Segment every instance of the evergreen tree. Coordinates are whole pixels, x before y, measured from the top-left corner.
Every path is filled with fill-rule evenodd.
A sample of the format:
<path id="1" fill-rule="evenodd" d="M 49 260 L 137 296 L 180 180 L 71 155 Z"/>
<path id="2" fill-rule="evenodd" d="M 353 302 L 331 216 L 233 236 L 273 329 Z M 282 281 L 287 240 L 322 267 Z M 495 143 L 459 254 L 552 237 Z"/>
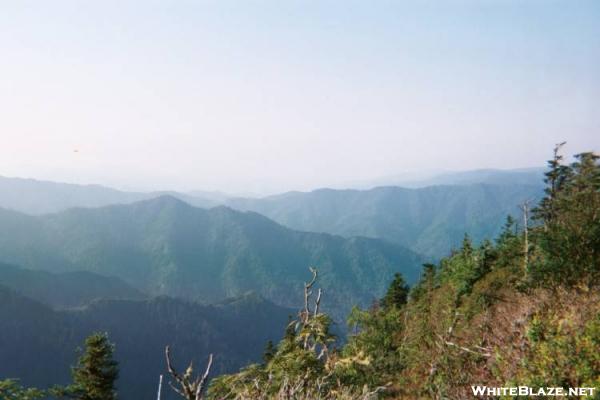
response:
<path id="1" fill-rule="evenodd" d="M 277 349 L 272 340 L 269 340 L 266 345 L 263 354 L 262 358 L 264 363 L 267 364 L 272 360 L 275 355 L 277 351 Z"/>
<path id="2" fill-rule="evenodd" d="M 73 384 L 67 388 L 67 392 L 70 397 L 80 400 L 115 400 L 117 396 L 115 389 L 115 382 L 118 377 L 118 363 L 113 359 L 114 345 L 110 343 L 107 334 L 101 333 L 95 333 L 88 337 L 85 342 L 85 350 L 78 360 L 77 365 L 72 369 Z"/>
<path id="3" fill-rule="evenodd" d="M 390 308 L 394 307 L 399 308 L 404 305 L 407 301 L 409 290 L 408 286 L 400 273 L 395 273 L 394 278 L 387 291 L 381 303 L 384 308 Z"/>
<path id="4" fill-rule="evenodd" d="M 534 212 L 534 217 L 543 222 L 543 228 L 537 233 L 537 241 L 544 255 L 544 260 L 533 266 L 531 273 L 535 281 L 546 282 L 556 285 L 565 283 L 571 285 L 596 283 L 600 277 L 600 171 L 599 156 L 593 153 L 582 153 L 575 156 L 576 161 L 569 166 L 555 165 L 551 162 L 554 169 L 548 173 L 546 196 Z"/>
<path id="5" fill-rule="evenodd" d="M 461 250 L 461 253 L 465 259 L 468 259 L 473 253 L 473 245 L 472 241 L 470 237 L 466 232 L 463 239 Z"/>
<path id="6" fill-rule="evenodd" d="M 423 265 L 423 270 L 420 281 L 414 286 L 410 292 L 410 296 L 412 301 L 418 301 L 424 296 L 429 293 L 433 290 L 435 286 L 436 274 L 436 264 L 427 263 Z"/>
<path id="7" fill-rule="evenodd" d="M 559 151 L 566 142 L 563 142 L 556 145 L 554 149 L 553 157 L 548 163 L 549 171 L 545 173 L 545 181 L 547 185 L 545 189 L 546 196 L 541 201 L 537 210 L 536 209 L 538 218 L 547 222 L 551 220 L 555 217 L 555 212 L 554 201 L 560 191 L 571 174 L 569 167 L 562 164 L 563 158 Z"/>
<path id="8" fill-rule="evenodd" d="M 505 244 L 517 236 L 516 231 L 516 223 L 514 219 L 511 215 L 508 215 L 505 223 L 503 227 L 502 231 L 496 240 L 496 243 L 501 246 L 501 245 Z"/>

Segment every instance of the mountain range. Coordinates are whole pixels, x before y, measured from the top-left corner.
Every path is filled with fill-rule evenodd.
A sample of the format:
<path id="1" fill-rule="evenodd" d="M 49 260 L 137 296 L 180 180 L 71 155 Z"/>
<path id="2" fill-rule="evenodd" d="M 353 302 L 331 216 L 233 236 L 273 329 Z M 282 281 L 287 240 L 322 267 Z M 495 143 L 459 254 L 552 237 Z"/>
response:
<path id="1" fill-rule="evenodd" d="M 170 195 L 197 206 L 202 207 L 211 207 L 217 205 L 223 197 L 215 193 L 198 191 L 188 194 L 169 191 L 145 192 L 136 192 L 122 191 L 99 185 L 83 185 L 0 176 L 0 207 L 17 211 L 32 215 L 38 215 L 63 211 L 72 208 L 93 208 L 116 204 L 128 204 L 139 201 L 146 200 L 166 195 Z"/>
<path id="2" fill-rule="evenodd" d="M 279 305 L 296 308 L 302 301 L 300 289 L 309 275 L 308 266 L 318 267 L 320 274 L 320 282 L 327 295 L 323 307 L 342 319 L 354 304 L 367 305 L 382 295 L 394 273 L 401 272 L 410 283 L 418 279 L 422 258 L 410 250 L 383 240 L 357 237 L 349 238 L 327 234 L 296 231 L 280 225 L 255 212 L 239 212 L 223 206 L 207 210 L 195 207 L 168 195 L 127 205 L 117 205 L 91 209 L 72 209 L 59 213 L 40 216 L 32 216 L 0 209 L 0 260 L 27 268 L 57 272 L 86 271 L 119 278 L 133 287 L 151 296 L 166 295 L 211 303 L 252 290 Z"/>
<path id="3" fill-rule="evenodd" d="M 481 169 L 462 171 L 438 171 L 434 173 L 422 172 L 418 173 L 390 176 L 372 180 L 358 182 L 353 185 L 347 185 L 346 188 L 363 189 L 363 190 L 382 186 L 398 186 L 408 188 L 420 188 L 439 185 L 460 185 L 483 184 L 491 184 L 510 185 L 514 184 L 523 185 L 540 185 L 544 178 L 545 168 L 537 167 L 532 168 L 504 169 Z"/>
<path id="4" fill-rule="evenodd" d="M 97 184 L 82 185 L 21 178 L 0 176 L 0 208 L 5 208 L 33 215 L 57 212 L 76 207 L 92 208 L 115 204 L 127 204 L 166 195 L 170 195 L 198 207 L 210 208 L 219 205 L 229 205 L 228 200 L 241 198 L 258 199 L 272 196 L 236 196 L 214 191 L 195 190 L 188 192 L 167 191 L 137 192 L 118 190 Z M 343 188 L 334 187 L 338 190 L 351 189 L 366 191 L 379 187 L 394 186 L 408 188 L 422 188 L 430 186 L 487 184 L 494 185 L 523 185 L 542 186 L 545 168 L 523 168 L 509 170 L 487 169 L 453 172 L 439 172 L 435 174 L 401 175 L 348 184 Z"/>
<path id="5" fill-rule="evenodd" d="M 288 192 L 283 194 L 258 198 L 230 197 L 221 193 L 196 191 L 188 193 L 168 192 L 124 192 L 96 185 L 85 186 L 12 178 L 0 178 L 0 207 L 35 215 L 64 211 L 72 207 L 87 208 L 118 204 L 129 204 L 166 195 L 174 197 L 196 207 L 207 208 L 224 205 L 237 210 L 257 212 L 287 227 L 297 230 L 335 234 L 346 237 L 361 236 L 387 240 L 408 248 L 430 260 L 438 260 L 459 244 L 465 232 L 469 232 L 476 243 L 498 233 L 507 215 L 520 216 L 518 205 L 527 200 L 535 201 L 540 198 L 543 189 L 543 168 L 514 170 L 480 170 L 440 174 L 424 180 L 402 182 L 409 187 L 385 186 L 364 190 L 348 190 L 321 189 L 308 192 Z"/>
<path id="6" fill-rule="evenodd" d="M 77 185 L 0 177 L 0 343 L 11 343 L 0 347 L 0 377 L 21 377 L 24 384 L 44 387 L 52 383 L 68 383 L 70 367 L 78 355 L 73 351 L 93 331 L 107 331 L 117 346 L 116 358 L 122 362 L 119 390 L 124 399 L 154 396 L 159 374 L 164 373 L 164 346 L 171 343 L 177 364 L 184 368 L 191 357 L 201 366 L 209 352 L 215 353 L 215 374 L 231 372 L 248 363 L 258 361 L 265 341 L 279 339 L 287 320 L 302 304 L 302 286 L 310 277 L 309 266 L 319 269 L 319 286 L 324 289 L 322 308 L 339 324 L 334 328 L 343 335 L 341 324 L 354 304 L 365 308 L 382 296 L 396 272 L 400 272 L 409 284 L 418 280 L 422 263 L 437 260 L 459 245 L 466 231 L 476 242 L 497 235 L 507 215 L 518 216 L 518 205 L 526 200 L 536 200 L 542 193 L 541 171 L 481 171 L 432 177 L 429 185 L 412 187 L 385 186 L 364 190 L 321 189 L 308 192 L 292 192 L 259 198 L 233 197 L 211 192 L 126 192 L 95 185 Z"/>
<path id="7" fill-rule="evenodd" d="M 408 248 L 430 259 L 439 259 L 458 246 L 467 231 L 475 242 L 494 237 L 498 234 L 508 214 L 519 217 L 519 205 L 525 201 L 539 199 L 543 192 L 541 185 L 503 185 L 478 183 L 465 185 L 443 185 L 414 189 L 395 187 L 380 187 L 369 190 L 338 190 L 324 189 L 306 193 L 294 192 L 258 199 L 230 199 L 228 205 L 236 209 L 255 211 L 291 228 L 306 231 L 323 232 L 345 236 L 360 236 L 384 239 Z"/>

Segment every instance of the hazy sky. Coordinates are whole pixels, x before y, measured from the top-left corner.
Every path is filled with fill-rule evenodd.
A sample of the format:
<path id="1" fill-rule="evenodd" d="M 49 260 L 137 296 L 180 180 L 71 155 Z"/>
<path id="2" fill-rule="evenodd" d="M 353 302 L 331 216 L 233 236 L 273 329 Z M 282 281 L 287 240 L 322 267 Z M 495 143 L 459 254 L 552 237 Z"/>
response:
<path id="1" fill-rule="evenodd" d="M 567 139 L 566 153 L 600 149 L 600 1 L 366 1 L 224 1 L 44 1 L 20 1 L 0 0 L 0 175 L 111 185 L 124 188 L 215 189 L 238 192 L 242 191 L 304 189 L 421 170 L 450 170 L 542 166 L 555 143 Z"/>

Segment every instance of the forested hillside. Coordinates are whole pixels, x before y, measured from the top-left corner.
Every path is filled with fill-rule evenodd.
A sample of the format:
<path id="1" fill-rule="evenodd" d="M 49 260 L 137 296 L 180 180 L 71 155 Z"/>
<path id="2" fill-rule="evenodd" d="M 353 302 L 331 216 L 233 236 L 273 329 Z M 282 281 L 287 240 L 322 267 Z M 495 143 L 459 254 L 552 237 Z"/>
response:
<path id="1" fill-rule="evenodd" d="M 121 399 L 153 398 L 156 393 L 159 375 L 165 373 L 164 351 L 166 344 L 173 348 L 173 359 L 179 363 L 188 363 L 191 358 L 201 365 L 210 352 L 215 356 L 214 373 L 230 372 L 246 363 L 259 359 L 265 342 L 281 338 L 280 327 L 285 324 L 292 311 L 275 305 L 254 294 L 248 294 L 221 304 L 206 306 L 168 298 L 160 298 L 145 301 L 105 300 L 95 302 L 82 309 L 69 311 L 55 311 L 40 303 L 22 296 L 0 285 L 0 378 L 18 378 L 23 385 L 47 388 L 55 384 L 67 384 L 70 380 L 70 368 L 78 357 L 76 349 L 82 345 L 85 337 L 94 332 L 108 332 L 110 339 L 116 343 L 115 358 L 119 361 L 120 375 L 117 384 Z M 165 393 L 162 399 L 176 399 L 173 394 Z"/>
<path id="2" fill-rule="evenodd" d="M 473 397 L 472 385 L 485 385 L 493 387 L 526 385 L 537 391 L 541 387 L 596 388 L 596 399 L 600 384 L 600 157 L 592 153 L 579 154 L 572 165 L 563 165 L 561 156 L 556 151 L 547 176 L 545 197 L 534 210 L 524 207 L 525 215 L 534 217 L 535 224 L 518 228 L 510 217 L 498 238 L 476 246 L 466 235 L 460 248 L 436 265 L 426 264 L 419 282 L 409 290 L 401 276 L 397 276 L 380 302 L 369 309 L 354 309 L 347 321 L 354 331 L 345 346 L 335 350 L 329 328 L 329 319 L 319 308 L 320 296 L 309 300 L 294 322 L 288 326 L 284 339 L 274 348 L 265 363 L 248 366 L 238 373 L 213 380 L 208 397 L 212 399 L 371 399 L 380 397 L 402 399 L 461 399 Z"/>
<path id="3" fill-rule="evenodd" d="M 143 293 L 117 278 L 104 276 L 88 272 L 82 271 L 59 273 L 52 273 L 44 271 L 22 269 L 13 265 L 0 263 L 0 285 L 7 287 L 22 295 L 59 309 L 66 308 L 81 307 L 96 299 L 119 299 L 140 300 L 146 297 Z"/>
<path id="4" fill-rule="evenodd" d="M 475 242 L 497 235 L 507 215 L 519 215 L 518 205 L 528 200 L 532 201 L 541 197 L 543 188 L 541 178 L 538 184 L 526 185 L 516 183 L 437 186 L 414 189 L 395 187 L 381 187 L 364 191 L 323 189 L 307 193 L 295 192 L 259 199 L 232 199 L 227 204 L 236 209 L 256 211 L 290 228 L 307 231 L 324 232 L 346 236 L 362 236 L 385 239 L 409 248 L 434 260 L 443 257 L 453 248 L 459 246 L 465 232 L 469 232 Z"/>
<path id="5" fill-rule="evenodd" d="M 518 214 L 517 204 L 541 197 L 542 175 L 539 169 L 520 170 L 480 170 L 442 174 L 423 181 L 399 182 L 393 186 L 383 186 L 368 190 L 344 190 L 322 189 L 307 193 L 293 192 L 260 198 L 230 198 L 220 193 L 197 191 L 188 193 L 172 192 L 125 192 L 97 185 L 76 185 L 25 179 L 0 177 L 0 207 L 33 215 L 65 211 L 70 208 L 90 208 L 118 204 L 127 204 L 169 195 L 196 207 L 210 208 L 220 204 L 244 211 L 254 211 L 264 215 L 287 227 L 298 230 L 336 234 L 348 237 L 359 236 L 385 239 L 406 247 L 431 259 L 440 259 L 451 249 L 459 245 L 463 232 L 470 232 L 475 242 L 497 235 L 505 216 Z"/>
<path id="6" fill-rule="evenodd" d="M 148 295 L 167 295 L 208 302 L 214 302 L 253 290 L 281 306 L 296 306 L 301 300 L 301 295 L 295 290 L 303 280 L 307 265 L 319 265 L 322 272 L 322 284 L 329 296 L 327 307 L 338 318 L 343 318 L 354 304 L 367 305 L 382 294 L 394 273 L 401 272 L 411 281 L 416 280 L 422 259 L 411 251 L 394 244 L 379 240 L 362 238 L 345 238 L 324 234 L 293 231 L 255 213 L 242 213 L 222 206 L 208 210 L 193 207 L 172 197 L 164 196 L 159 198 L 127 205 L 112 206 L 96 209 L 73 209 L 61 213 L 35 217 L 0 209 L 0 260 L 32 269 L 55 271 L 87 271 L 119 278 Z"/>

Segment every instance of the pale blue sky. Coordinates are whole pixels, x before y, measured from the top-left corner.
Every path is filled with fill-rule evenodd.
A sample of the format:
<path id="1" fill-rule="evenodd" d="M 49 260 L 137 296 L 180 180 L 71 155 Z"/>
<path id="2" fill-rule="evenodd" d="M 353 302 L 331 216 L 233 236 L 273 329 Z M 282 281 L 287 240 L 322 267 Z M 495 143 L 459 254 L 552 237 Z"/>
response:
<path id="1" fill-rule="evenodd" d="M 427 169 L 513 168 L 543 165 L 556 141 L 568 140 L 567 153 L 600 149 L 600 1 L 115 1 L 6 1 L 0 1 L 0 175 L 113 185 L 118 187 L 245 191 L 307 189 Z"/>

